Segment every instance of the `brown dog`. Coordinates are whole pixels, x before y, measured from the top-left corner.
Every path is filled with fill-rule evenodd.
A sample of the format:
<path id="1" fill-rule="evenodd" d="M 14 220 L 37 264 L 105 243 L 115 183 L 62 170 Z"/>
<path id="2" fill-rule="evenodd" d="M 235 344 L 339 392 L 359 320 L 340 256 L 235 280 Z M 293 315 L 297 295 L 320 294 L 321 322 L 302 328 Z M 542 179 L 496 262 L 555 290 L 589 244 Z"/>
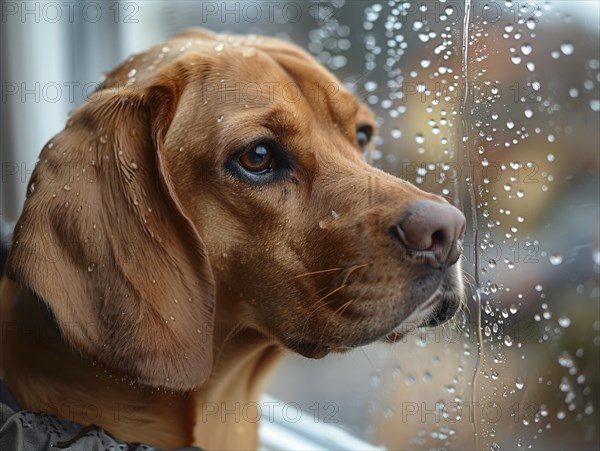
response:
<path id="1" fill-rule="evenodd" d="M 265 374 L 286 348 L 313 359 L 380 340 L 392 340 L 413 327 L 438 324 L 452 317 L 463 297 L 457 246 L 466 229 L 463 214 L 443 200 L 366 164 L 361 157 L 376 127 L 371 113 L 308 55 L 297 47 L 275 39 L 220 36 L 193 29 L 129 60 L 110 73 L 96 94 L 72 114 L 65 129 L 45 146 L 30 182 L 28 199 L 16 228 L 7 273 L 15 282 L 2 283 L 2 375 L 22 408 L 50 412 L 78 422 L 99 424 L 120 439 L 170 447 L 196 444 L 209 449 L 257 447 L 256 423 L 221 422 L 221 415 L 202 416 L 207 401 L 224 408 L 257 401 Z"/>

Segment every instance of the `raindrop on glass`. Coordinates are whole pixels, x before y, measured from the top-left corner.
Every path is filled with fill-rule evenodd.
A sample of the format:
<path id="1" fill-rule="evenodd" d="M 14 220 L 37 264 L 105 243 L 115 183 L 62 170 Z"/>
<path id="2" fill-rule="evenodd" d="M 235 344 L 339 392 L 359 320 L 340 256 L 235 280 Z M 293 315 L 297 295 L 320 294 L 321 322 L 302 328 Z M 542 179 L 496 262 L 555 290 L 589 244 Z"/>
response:
<path id="1" fill-rule="evenodd" d="M 571 55 L 574 51 L 574 45 L 570 42 L 567 41 L 567 42 L 562 43 L 560 47 L 563 54 L 567 55 Z"/>
<path id="2" fill-rule="evenodd" d="M 524 381 L 522 377 L 520 376 L 518 376 L 515 381 L 515 385 L 517 389 L 522 390 L 524 387 Z"/>
<path id="3" fill-rule="evenodd" d="M 392 138 L 397 139 L 401 137 L 402 136 L 402 132 L 401 130 L 397 128 L 393 128 L 390 133 L 390 136 L 391 134 Z"/>
<path id="4" fill-rule="evenodd" d="M 521 51 L 523 54 L 524 55 L 529 55 L 532 51 L 533 48 L 531 44 L 523 44 L 521 47 Z"/>
<path id="5" fill-rule="evenodd" d="M 600 249 L 594 249 L 592 252 L 592 258 L 594 262 L 596 265 L 600 265 Z"/>
<path id="6" fill-rule="evenodd" d="M 561 264 L 563 260 L 563 258 L 561 254 L 554 252 L 549 255 L 549 259 L 550 263 L 554 266 L 557 266 Z"/>
<path id="7" fill-rule="evenodd" d="M 564 313 L 563 313 L 559 316 L 558 321 L 559 325 L 564 328 L 568 328 L 571 324 L 571 319 Z"/>
<path id="8" fill-rule="evenodd" d="M 572 357 L 567 351 L 564 351 L 559 355 L 558 362 L 562 367 L 569 368 L 573 367 L 575 364 Z"/>

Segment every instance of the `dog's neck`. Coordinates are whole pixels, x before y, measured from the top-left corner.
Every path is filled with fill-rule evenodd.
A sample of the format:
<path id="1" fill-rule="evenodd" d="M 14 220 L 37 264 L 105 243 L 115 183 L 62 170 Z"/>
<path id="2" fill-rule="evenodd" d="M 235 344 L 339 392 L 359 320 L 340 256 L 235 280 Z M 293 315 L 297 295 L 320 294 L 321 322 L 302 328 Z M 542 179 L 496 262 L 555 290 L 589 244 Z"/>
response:
<path id="1" fill-rule="evenodd" d="M 266 378 L 283 351 L 280 347 L 265 339 L 254 336 L 250 344 L 244 335 L 236 335 L 227 340 L 223 346 L 215 346 L 215 365 L 213 373 L 207 383 L 193 391 L 181 392 L 132 386 L 119 377 L 104 371 L 101 364 L 82 357 L 64 342 L 46 309 L 31 293 L 3 280 L 3 285 L 0 289 L 2 302 L 3 334 L 0 365 L 1 374 L 22 409 L 47 412 L 72 421 L 101 426 L 121 440 L 146 443 L 165 448 L 181 447 L 192 444 L 207 449 L 250 449 L 258 446 L 256 408 Z M 16 304 L 6 305 L 16 299 Z"/>

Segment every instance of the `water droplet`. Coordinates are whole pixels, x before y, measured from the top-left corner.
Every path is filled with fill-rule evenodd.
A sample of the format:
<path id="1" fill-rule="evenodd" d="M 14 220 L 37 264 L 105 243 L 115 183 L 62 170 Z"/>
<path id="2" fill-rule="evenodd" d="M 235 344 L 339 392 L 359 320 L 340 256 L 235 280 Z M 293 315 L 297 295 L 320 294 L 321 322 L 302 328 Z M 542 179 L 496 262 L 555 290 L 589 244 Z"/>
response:
<path id="1" fill-rule="evenodd" d="M 401 137 L 402 136 L 402 132 L 401 130 L 397 128 L 393 128 L 390 133 L 390 136 L 391 134 L 392 138 L 397 139 Z"/>
<path id="2" fill-rule="evenodd" d="M 510 121 L 507 121 L 506 125 L 508 129 L 513 129 L 515 124 L 514 123 L 512 120 L 508 120 Z"/>
<path id="3" fill-rule="evenodd" d="M 417 134 L 415 138 L 415 141 L 419 144 L 423 144 L 425 141 L 425 139 L 423 135 L 421 134 Z"/>
<path id="4" fill-rule="evenodd" d="M 562 43 L 560 47 L 563 54 L 566 55 L 571 55 L 574 51 L 574 46 L 571 42 L 565 41 L 567 42 Z"/>
<path id="5" fill-rule="evenodd" d="M 530 118 L 533 116 L 533 111 L 530 109 L 526 109 L 524 112 L 525 117 L 529 119 Z"/>
<path id="6" fill-rule="evenodd" d="M 522 390 L 524 387 L 524 381 L 522 377 L 520 376 L 518 376 L 515 381 L 515 385 L 517 389 Z"/>
<path id="7" fill-rule="evenodd" d="M 549 162 L 553 162 L 555 160 L 555 156 L 553 154 L 549 153 L 547 156 L 547 159 Z"/>
<path id="8" fill-rule="evenodd" d="M 131 161 L 130 166 L 133 170 L 137 170 L 138 169 L 138 165 L 134 162 L 132 162 Z"/>
<path id="9" fill-rule="evenodd" d="M 66 191 L 70 191 L 71 190 L 71 186 L 67 184 L 68 185 L 64 185 L 63 189 Z"/>
<path id="10" fill-rule="evenodd" d="M 489 259 L 488 264 L 490 268 L 494 268 L 496 265 L 496 261 L 493 259 Z"/>
<path id="11" fill-rule="evenodd" d="M 177 298 L 175 298 L 173 299 L 175 304 L 178 304 L 179 302 Z"/>
<path id="12" fill-rule="evenodd" d="M 244 49 L 242 53 L 242 56 L 246 58 L 249 58 L 254 56 L 255 54 L 256 56 L 256 49 L 253 47 L 249 47 L 245 49 Z"/>
<path id="13" fill-rule="evenodd" d="M 521 51 L 523 54 L 524 55 L 529 55 L 532 51 L 533 48 L 532 45 L 527 43 L 528 44 L 523 44 L 521 47 Z"/>
<path id="14" fill-rule="evenodd" d="M 366 83 L 365 81 L 364 87 L 367 92 L 372 92 L 376 90 L 378 86 L 378 85 L 376 82 L 372 81 L 367 81 Z"/>
<path id="15" fill-rule="evenodd" d="M 520 64 L 522 60 L 520 55 L 512 55 L 511 57 L 511 61 L 515 64 Z"/>
<path id="16" fill-rule="evenodd" d="M 558 322 L 560 326 L 564 328 L 568 328 L 571 324 L 571 319 L 564 313 L 562 313 L 558 318 Z"/>
<path id="17" fill-rule="evenodd" d="M 90 273 L 94 271 L 96 265 L 94 263 L 90 263 L 87 267 L 87 271 Z"/>
<path id="18" fill-rule="evenodd" d="M 135 76 L 137 72 L 137 70 L 135 69 L 131 69 L 128 73 L 128 77 L 131 78 Z"/>
<path id="19" fill-rule="evenodd" d="M 600 111 L 600 100 L 596 99 L 592 99 L 589 103 L 590 103 L 590 108 L 594 111 Z"/>
<path id="20" fill-rule="evenodd" d="M 428 59 L 422 59 L 420 62 L 421 67 L 423 68 L 427 68 L 431 65 L 431 61 Z"/>
<path id="21" fill-rule="evenodd" d="M 552 253 L 550 253 L 549 258 L 550 263 L 555 266 L 557 266 L 561 264 L 563 260 L 562 254 L 554 252 Z"/>
<path id="22" fill-rule="evenodd" d="M 175 321 L 175 317 L 173 316 L 171 316 L 169 317 L 171 321 Z"/>
<path id="23" fill-rule="evenodd" d="M 382 380 L 381 375 L 374 373 L 376 374 L 372 374 L 369 383 L 369 385 L 374 388 L 380 387 L 382 383 Z"/>
<path id="24" fill-rule="evenodd" d="M 339 214 L 334 210 L 331 210 L 330 212 L 330 216 L 334 219 L 338 219 L 339 218 Z"/>
<path id="25" fill-rule="evenodd" d="M 509 191 L 513 188 L 512 187 L 510 184 L 506 183 L 504 186 L 504 190 L 508 192 Z"/>
<path id="26" fill-rule="evenodd" d="M 564 410 L 562 409 L 560 409 L 557 413 L 556 415 L 557 419 L 562 420 L 566 417 L 566 414 Z"/>
<path id="27" fill-rule="evenodd" d="M 219 53 L 224 49 L 224 44 L 221 43 L 217 45 L 216 45 L 215 50 L 218 54 Z"/>
<path id="28" fill-rule="evenodd" d="M 562 351 L 560 355 L 559 354 L 558 362 L 562 367 L 569 368 L 574 367 L 575 363 L 572 356 L 566 351 Z"/>
<path id="29" fill-rule="evenodd" d="M 507 347 L 511 347 L 513 343 L 512 338 L 508 335 L 507 334 L 504 338 L 504 343 Z"/>
<path id="30" fill-rule="evenodd" d="M 221 122 L 223 120 L 224 116 L 222 115 L 221 115 L 217 117 L 217 122 Z"/>
<path id="31" fill-rule="evenodd" d="M 32 193 L 35 191 L 35 183 L 31 183 L 29 187 L 29 192 Z"/>
<path id="32" fill-rule="evenodd" d="M 600 249 L 594 249 L 592 252 L 592 258 L 594 262 L 596 265 L 600 265 Z"/>
<path id="33" fill-rule="evenodd" d="M 104 135 L 99 138 L 100 143 L 105 144 L 107 143 L 107 135 Z"/>

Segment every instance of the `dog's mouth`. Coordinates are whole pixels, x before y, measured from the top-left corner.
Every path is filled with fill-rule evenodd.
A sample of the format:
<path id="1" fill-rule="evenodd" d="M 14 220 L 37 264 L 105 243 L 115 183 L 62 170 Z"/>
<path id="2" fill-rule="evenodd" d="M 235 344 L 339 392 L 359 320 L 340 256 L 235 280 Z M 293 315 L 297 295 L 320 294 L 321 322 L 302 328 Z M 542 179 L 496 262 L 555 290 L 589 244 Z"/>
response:
<path id="1" fill-rule="evenodd" d="M 377 341 L 388 342 L 396 342 L 419 328 L 440 326 L 451 320 L 460 308 L 461 300 L 455 289 L 448 287 L 439 287 L 428 298 L 417 307 L 415 311 L 390 331 L 366 336 L 361 339 L 354 338 L 349 341 L 335 339 L 335 343 L 326 341 L 320 342 L 309 340 L 304 341 L 300 340 L 286 343 L 287 348 L 305 357 L 313 359 L 320 359 L 331 353 L 342 353 Z"/>
<path id="2" fill-rule="evenodd" d="M 440 302 L 439 307 L 434 313 L 431 317 L 423 321 L 418 327 L 436 327 L 441 325 L 447 322 L 454 317 L 459 307 L 460 302 L 454 300 L 444 296 Z"/>

